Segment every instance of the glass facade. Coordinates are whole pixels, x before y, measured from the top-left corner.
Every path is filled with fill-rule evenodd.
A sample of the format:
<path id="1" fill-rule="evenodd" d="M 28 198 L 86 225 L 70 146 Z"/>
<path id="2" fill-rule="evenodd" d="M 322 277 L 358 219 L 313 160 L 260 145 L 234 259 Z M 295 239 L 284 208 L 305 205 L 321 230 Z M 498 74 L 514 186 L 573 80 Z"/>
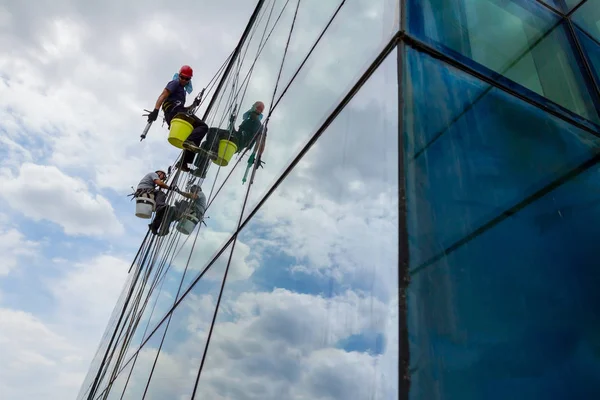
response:
<path id="1" fill-rule="evenodd" d="M 179 177 L 178 186 L 200 181 L 208 200 L 207 219 L 187 237 L 172 227 L 168 235 L 145 240 L 77 399 L 87 399 L 357 399 L 600 399 L 600 273 L 596 241 L 600 234 L 600 1 L 540 0 L 365 0 L 340 2 L 266 0 L 252 30 L 205 120 L 212 127 L 226 128 L 232 111 L 238 110 L 236 127 L 252 104 L 260 99 L 267 105 L 262 123 L 268 126 L 263 168 L 251 169 L 243 183 L 249 153 L 234 156 L 228 166 L 211 165 L 203 182 L 187 173 Z"/>

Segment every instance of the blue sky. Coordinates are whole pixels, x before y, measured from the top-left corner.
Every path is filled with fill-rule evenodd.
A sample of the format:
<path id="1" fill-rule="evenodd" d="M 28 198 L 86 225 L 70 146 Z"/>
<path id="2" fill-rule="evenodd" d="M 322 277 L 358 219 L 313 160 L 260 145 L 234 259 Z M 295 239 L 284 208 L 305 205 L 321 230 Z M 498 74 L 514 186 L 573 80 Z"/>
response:
<path id="1" fill-rule="evenodd" d="M 145 123 L 141 110 L 151 107 L 162 88 L 183 63 L 195 66 L 195 90 L 207 83 L 234 46 L 254 5 L 231 0 L 224 3 L 182 1 L 175 10 L 171 3 L 108 2 L 98 10 L 64 0 L 30 9 L 20 4 L 0 5 L 0 50 L 0 86 L 0 177 L 4 184 L 0 196 L 0 250 L 6 255 L 0 264 L 0 391 L 8 400 L 26 398 L 66 399 L 76 397 L 126 278 L 129 265 L 145 234 L 147 222 L 133 216 L 134 205 L 126 196 L 146 172 L 172 165 L 179 151 L 166 143 L 166 129 L 155 123 L 144 143 L 138 140 Z M 366 150 L 371 142 L 364 132 L 388 142 L 395 134 L 395 61 L 392 56 L 339 121 L 302 162 L 256 218 L 262 229 L 250 227 L 238 238 L 223 305 L 228 312 L 215 328 L 221 333 L 209 358 L 215 372 L 208 374 L 204 391 L 218 398 L 251 369 L 255 375 L 235 390 L 265 398 L 327 397 L 333 389 L 324 387 L 319 377 L 332 375 L 385 386 L 388 394 L 394 390 L 382 381 L 371 382 L 373 376 L 395 376 L 394 349 L 383 336 L 394 336 L 394 281 L 389 268 L 395 267 L 395 183 L 393 146 L 382 155 L 381 149 Z M 246 209 L 253 206 L 389 37 L 394 25 L 394 1 L 358 2 L 347 5 L 272 116 L 265 169 L 259 171 Z M 197 363 L 189 349 L 201 349 L 202 336 L 212 315 L 224 256 L 184 301 L 177 315 L 180 325 L 168 333 L 172 346 L 161 353 L 155 374 L 165 387 L 154 387 L 154 398 L 177 395 L 172 388 L 189 387 L 188 371 Z M 202 227 L 190 264 L 190 281 L 228 238 L 237 223 L 246 186 L 241 185 L 244 163 L 240 164 L 209 211 L 208 227 Z M 241 108 L 247 109 L 257 98 L 269 103 L 293 10 L 290 6 L 256 66 Z M 281 82 L 286 83 L 337 5 L 307 0 L 301 10 Z M 191 248 L 190 240 L 173 263 L 172 277 L 180 276 Z M 182 36 L 180 9 L 201 17 L 202 23 L 187 25 Z M 231 347 L 246 355 L 246 362 L 232 370 Z M 251 356 L 258 346 L 271 366 Z M 141 366 L 153 351 L 150 346 L 139 354 Z M 353 45 L 353 50 L 331 58 L 327 54 Z M 215 179 L 213 168 L 204 185 L 207 192 Z M 345 397 L 344 385 L 335 386 L 337 399 Z M 160 305 L 164 311 L 172 300 L 165 296 Z M 217 376 L 223 368 L 233 371 L 229 376 Z M 245 61 L 241 71 L 247 71 L 251 62 Z M 225 16 L 230 29 L 222 29 Z M 277 0 L 275 12 L 285 3 Z M 296 325 L 300 331 L 285 330 Z M 257 43 L 250 43 L 250 55 Z"/>

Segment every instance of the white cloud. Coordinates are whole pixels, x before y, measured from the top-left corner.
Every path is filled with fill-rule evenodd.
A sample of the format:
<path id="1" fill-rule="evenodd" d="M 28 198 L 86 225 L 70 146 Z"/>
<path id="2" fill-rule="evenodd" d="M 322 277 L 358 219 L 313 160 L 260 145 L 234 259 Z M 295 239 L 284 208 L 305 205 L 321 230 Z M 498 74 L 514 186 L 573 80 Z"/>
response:
<path id="1" fill-rule="evenodd" d="M 69 272 L 57 282 L 53 282 L 50 286 L 60 312 L 60 317 L 65 327 L 72 327 L 98 333 L 104 329 L 112 308 L 107 305 L 114 305 L 122 290 L 130 264 L 122 259 L 109 255 L 101 255 L 88 261 L 83 261 L 75 264 Z M 87 315 L 83 320 L 81 315 Z"/>
<path id="2" fill-rule="evenodd" d="M 383 399 L 392 396 L 389 379 L 396 377 L 394 365 L 383 362 L 387 355 L 375 355 L 364 352 L 350 352 L 334 347 L 340 339 L 372 330 L 388 330 L 389 310 L 384 304 L 368 296 L 361 296 L 351 292 L 328 299 L 279 289 L 269 293 L 243 293 L 238 297 L 224 299 L 223 309 L 214 331 L 198 391 L 204 397 L 215 399 L 331 399 L 366 398 Z M 176 312 L 156 365 L 148 393 L 149 399 L 184 398 L 191 393 L 194 379 L 202 355 L 215 301 L 212 295 L 189 297 Z M 143 350 L 138 360 L 140 371 L 146 371 L 153 360 L 147 355 L 154 355 L 159 340 L 155 339 Z M 144 388 L 148 373 L 134 374 L 127 393 L 130 397 Z M 392 352 L 387 359 L 395 360 Z"/>
<path id="3" fill-rule="evenodd" d="M 4 187 L 1 193 L 5 200 L 10 206 L 36 221 L 47 220 L 62 226 L 66 234 L 75 235 L 114 235 L 123 233 L 123 227 L 116 218 L 112 206 L 103 196 L 90 194 L 87 185 L 79 179 L 73 178 L 65 174 L 55 167 L 26 163 L 21 166 L 18 177 L 11 177 L 5 169 L 2 174 Z"/>
<path id="4" fill-rule="evenodd" d="M 85 37 L 85 27 L 69 19 L 60 18 L 49 21 L 49 32 L 41 38 L 41 46 L 47 55 L 52 59 L 59 59 L 75 55 L 80 52 L 82 43 Z M 45 61 L 49 62 L 50 60 Z"/>
<path id="5" fill-rule="evenodd" d="M 128 263 L 118 258 L 108 255 L 100 255 L 87 262 L 77 263 L 71 268 L 63 261 L 59 261 L 61 268 L 69 268 L 63 276 L 48 281 L 54 306 L 50 312 L 40 316 L 14 309 L 0 308 L 0 351 L 3 361 L 0 366 L 0 391 L 3 399 L 12 400 L 35 398 L 60 399 L 74 398 L 82 382 L 100 338 L 123 286 L 127 273 Z M 31 386 L 31 379 L 36 379 L 36 384 Z"/>
<path id="6" fill-rule="evenodd" d="M 38 243 L 26 239 L 23 234 L 14 228 L 8 229 L 1 229 L 2 221 L 0 218 L 0 254 L 2 254 L 0 261 L 0 276 L 7 275 L 10 271 L 18 266 L 19 261 L 36 255 L 38 248 Z"/>
<path id="7" fill-rule="evenodd" d="M 212 255 L 218 249 L 230 238 L 231 233 L 218 232 L 203 226 L 198 236 L 198 238 L 188 265 L 188 273 L 195 277 L 198 273 L 202 271 Z M 257 267 L 257 263 L 249 258 L 252 248 L 238 239 L 232 259 L 228 276 L 228 280 L 234 281 L 248 279 Z M 227 263 L 229 258 L 229 251 L 225 251 L 226 256 L 220 256 L 203 277 L 207 279 L 216 280 L 221 280 Z M 177 270 L 182 271 L 185 269 L 192 247 L 194 237 L 190 237 L 178 255 L 173 261 L 173 265 Z"/>
<path id="8" fill-rule="evenodd" d="M 69 339 L 52 330 L 40 320 L 31 314 L 20 311 L 0 308 L 0 351 L 3 360 L 0 364 L 0 389 L 3 399 L 12 400 L 31 398 L 50 398 L 55 399 L 72 397 L 73 390 L 80 382 L 83 377 L 82 364 L 78 355 L 82 350 L 71 344 Z M 30 384 L 34 378 L 35 385 Z"/>

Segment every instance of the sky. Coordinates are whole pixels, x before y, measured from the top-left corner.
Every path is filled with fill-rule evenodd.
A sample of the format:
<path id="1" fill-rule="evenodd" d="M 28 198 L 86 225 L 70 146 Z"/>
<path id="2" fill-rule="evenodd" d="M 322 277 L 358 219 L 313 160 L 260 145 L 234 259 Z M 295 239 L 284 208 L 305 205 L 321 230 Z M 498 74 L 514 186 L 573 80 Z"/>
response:
<path id="1" fill-rule="evenodd" d="M 109 0 L 99 5 L 63 0 L 27 6 L 23 1 L 0 5 L 0 178 L 4 184 L 0 196 L 0 354 L 0 392 L 6 400 L 29 398 L 65 399 L 77 397 L 119 295 L 127 282 L 129 266 L 145 234 L 148 221 L 137 218 L 127 195 L 145 173 L 172 165 L 180 151 L 166 142 L 167 128 L 156 121 L 143 143 L 138 138 L 144 126 L 143 108 L 151 108 L 162 89 L 183 63 L 194 67 L 194 94 L 206 84 L 234 48 L 255 4 L 240 1 L 120 2 Z M 324 134 L 238 237 L 217 323 L 198 390 L 212 398 L 348 399 L 356 392 L 377 399 L 393 399 L 397 372 L 397 276 L 396 135 L 397 85 L 393 54 Z M 258 171 L 243 216 L 248 214 L 396 30 L 395 2 L 388 0 L 348 2 L 270 117 L 265 168 Z M 191 391 L 228 256 L 227 250 L 185 297 L 175 312 L 157 363 L 147 398 L 185 398 Z M 230 237 L 237 225 L 247 185 L 241 185 L 245 158 L 215 197 L 231 168 L 212 168 L 202 188 L 212 202 L 188 263 L 193 240 L 185 241 L 166 274 L 164 286 L 152 294 L 156 309 L 141 319 L 153 329 L 172 304 L 185 269 L 184 290 Z M 275 0 L 270 28 L 280 10 L 284 13 L 254 67 L 245 97 L 239 99 L 242 113 L 256 100 L 263 100 L 269 109 L 296 2 Z M 302 1 L 277 92 L 277 99 L 339 2 Z M 135 399 L 144 387 L 164 323 L 139 353 L 126 395 Z M 239 71 L 241 81 L 251 66 L 267 16 L 260 23 Z M 222 102 L 206 123 L 214 127 L 228 115 Z"/>

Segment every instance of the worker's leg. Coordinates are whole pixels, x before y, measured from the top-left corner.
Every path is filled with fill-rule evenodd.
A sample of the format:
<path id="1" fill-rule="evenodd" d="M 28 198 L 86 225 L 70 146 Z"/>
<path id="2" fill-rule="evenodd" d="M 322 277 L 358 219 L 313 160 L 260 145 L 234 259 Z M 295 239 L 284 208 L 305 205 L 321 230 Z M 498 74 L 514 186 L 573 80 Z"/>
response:
<path id="1" fill-rule="evenodd" d="M 197 169 L 193 171 L 193 175 L 202 178 L 206 178 L 207 170 L 211 159 L 216 159 L 218 153 L 219 143 L 222 140 L 229 140 L 236 143 L 236 133 L 234 130 L 231 134 L 228 130 L 214 128 L 210 128 L 207 135 L 207 139 L 203 142 L 201 148 L 205 151 L 199 153 L 196 157 L 194 164 Z"/>
<path id="2" fill-rule="evenodd" d="M 198 119 L 197 125 L 193 130 L 183 145 L 185 150 L 183 156 L 183 164 L 186 165 L 194 161 L 194 154 L 200 151 L 199 147 L 202 140 L 206 134 L 208 130 L 208 126 L 202 121 Z"/>
<path id="3" fill-rule="evenodd" d="M 174 216 L 174 207 L 168 205 L 163 207 L 155 213 L 155 218 L 151 224 L 150 227 L 153 233 L 160 236 L 163 236 L 169 233 L 169 228 Z"/>
<path id="4" fill-rule="evenodd" d="M 159 190 L 154 192 L 154 198 L 156 205 L 156 210 L 155 214 L 154 219 L 150 225 L 150 227 L 153 233 L 157 234 L 165 213 L 166 209 L 168 208 L 166 204 L 166 197 L 167 197 L 165 193 Z"/>
<path id="5" fill-rule="evenodd" d="M 215 128 L 209 128 L 206 140 L 203 142 L 201 148 L 207 151 L 211 151 L 217 154 L 219 146 L 219 142 L 224 139 L 234 141 L 235 131 L 232 132 L 231 137 L 228 130 Z"/>

